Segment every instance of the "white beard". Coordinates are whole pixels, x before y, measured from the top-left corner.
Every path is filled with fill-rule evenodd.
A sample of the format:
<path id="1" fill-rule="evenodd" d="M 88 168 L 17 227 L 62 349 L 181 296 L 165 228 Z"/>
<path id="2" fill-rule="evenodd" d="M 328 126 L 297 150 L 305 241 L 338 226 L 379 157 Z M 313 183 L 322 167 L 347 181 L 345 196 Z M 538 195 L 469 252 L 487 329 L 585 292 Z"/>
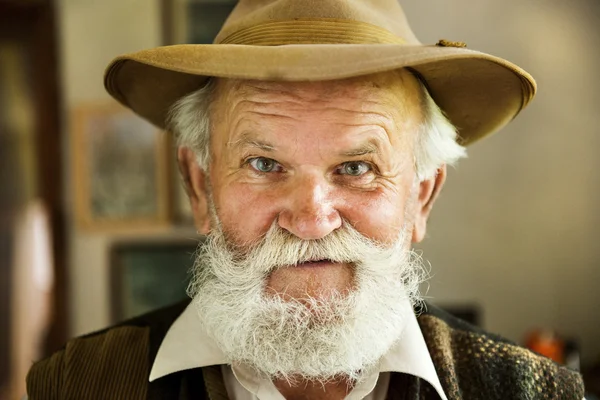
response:
<path id="1" fill-rule="evenodd" d="M 386 248 L 362 236 L 345 220 L 343 226 L 322 239 L 306 241 L 298 238 L 277 226 L 276 221 L 261 241 L 242 250 L 229 244 L 219 223 L 199 251 L 193 270 L 193 278 L 188 289 L 206 331 L 216 342 L 231 363 L 244 363 L 270 379 L 305 380 L 322 382 L 341 377 L 357 382 L 375 367 L 380 359 L 401 336 L 407 319 L 402 304 L 408 299 L 413 305 L 420 301 L 418 289 L 424 275 L 420 257 L 410 250 L 406 250 L 406 233 L 404 228 L 395 244 Z M 265 294 L 265 286 L 270 272 L 279 267 L 323 259 L 344 263 L 351 263 L 354 267 L 354 288 L 349 293 L 329 292 L 321 295 L 319 299 L 309 297 L 296 301 Z"/>

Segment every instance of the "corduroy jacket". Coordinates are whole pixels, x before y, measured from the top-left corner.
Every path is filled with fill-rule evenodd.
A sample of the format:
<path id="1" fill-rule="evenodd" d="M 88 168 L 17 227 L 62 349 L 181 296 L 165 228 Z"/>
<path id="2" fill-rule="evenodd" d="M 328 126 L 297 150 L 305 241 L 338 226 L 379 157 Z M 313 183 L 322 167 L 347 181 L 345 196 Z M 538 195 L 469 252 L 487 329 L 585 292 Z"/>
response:
<path id="1" fill-rule="evenodd" d="M 213 400 L 228 399 L 219 365 L 182 371 L 148 383 L 149 373 L 159 347 L 170 326 L 186 307 L 188 301 L 135 318 L 104 330 L 71 340 L 65 347 L 48 358 L 34 364 L 27 377 L 27 389 L 30 400 L 76 399 L 104 399 L 147 400 L 170 399 L 187 400 L 208 399 Z M 536 399 L 581 400 L 584 395 L 582 378 L 578 373 L 497 336 L 470 325 L 428 304 L 426 310 L 417 318 L 442 385 L 449 400 L 469 399 L 494 400 L 532 400 Z M 427 382 L 411 375 L 392 373 L 387 398 L 391 400 L 436 400 L 440 397 Z"/>

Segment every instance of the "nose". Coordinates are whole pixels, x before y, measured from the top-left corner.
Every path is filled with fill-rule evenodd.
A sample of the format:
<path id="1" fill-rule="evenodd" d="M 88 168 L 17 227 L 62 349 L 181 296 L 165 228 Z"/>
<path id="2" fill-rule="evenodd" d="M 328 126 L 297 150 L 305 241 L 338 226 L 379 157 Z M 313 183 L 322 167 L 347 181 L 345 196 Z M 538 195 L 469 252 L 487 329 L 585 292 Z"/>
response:
<path id="1" fill-rule="evenodd" d="M 285 229 L 299 238 L 306 240 L 313 240 L 322 238 L 341 226 L 342 220 L 340 215 L 335 206 L 335 201 L 329 188 L 329 183 L 324 180 L 317 177 L 308 177 L 299 182 L 292 184 L 288 192 L 286 204 L 284 208 L 280 213 L 278 219 L 278 223 L 281 228 Z"/>

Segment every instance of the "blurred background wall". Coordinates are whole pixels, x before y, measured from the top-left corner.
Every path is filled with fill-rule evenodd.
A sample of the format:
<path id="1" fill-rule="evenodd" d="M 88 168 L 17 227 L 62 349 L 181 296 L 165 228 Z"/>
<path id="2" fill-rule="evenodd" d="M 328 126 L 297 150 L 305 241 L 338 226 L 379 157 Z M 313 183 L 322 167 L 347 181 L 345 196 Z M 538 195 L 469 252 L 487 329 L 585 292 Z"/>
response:
<path id="1" fill-rule="evenodd" d="M 537 97 L 517 119 L 500 133 L 469 148 L 469 158 L 451 172 L 445 189 L 433 212 L 428 239 L 423 245 L 425 257 L 431 261 L 433 274 L 429 295 L 437 302 L 463 302 L 469 298 L 482 306 L 484 327 L 521 342 L 526 331 L 535 327 L 553 327 L 580 340 L 585 362 L 599 357 L 600 349 L 600 317 L 595 310 L 600 309 L 600 248 L 597 244 L 600 221 L 600 143 L 599 126 L 600 86 L 597 74 L 600 68 L 600 3 L 593 0 L 498 1 L 428 0 L 405 2 L 405 11 L 418 37 L 425 43 L 432 43 L 442 38 L 467 42 L 469 48 L 489 52 L 517 63 L 536 78 L 539 90 Z"/>
<path id="2" fill-rule="evenodd" d="M 431 218 L 428 237 L 421 247 L 433 268 L 427 296 L 435 303 L 449 305 L 475 304 L 481 309 L 483 327 L 521 343 L 526 333 L 536 327 L 553 328 L 579 341 L 584 362 L 590 363 L 600 357 L 600 296 L 596 287 L 600 281 L 600 247 L 596 244 L 600 219 L 600 162 L 596 156 L 600 144 L 598 111 L 600 91 L 596 72 L 600 66 L 600 4 L 595 0 L 452 0 L 405 0 L 402 4 L 416 34 L 425 43 L 434 43 L 441 39 L 466 42 L 468 47 L 504 57 L 523 67 L 538 80 L 538 96 L 525 112 L 499 134 L 469 148 L 469 158 L 452 171 Z M 62 83 L 64 210 L 68 228 L 67 249 L 69 335 L 79 335 L 105 326 L 111 322 L 110 248 L 116 242 L 142 237 L 161 238 L 172 236 L 194 237 L 193 229 L 176 227 L 156 232 L 98 233 L 82 229 L 74 222 L 73 167 L 69 156 L 72 112 L 79 104 L 109 101 L 102 82 L 103 69 L 114 56 L 159 45 L 163 42 L 164 3 L 158 0 L 62 0 L 54 3 L 57 18 L 60 77 Z"/>

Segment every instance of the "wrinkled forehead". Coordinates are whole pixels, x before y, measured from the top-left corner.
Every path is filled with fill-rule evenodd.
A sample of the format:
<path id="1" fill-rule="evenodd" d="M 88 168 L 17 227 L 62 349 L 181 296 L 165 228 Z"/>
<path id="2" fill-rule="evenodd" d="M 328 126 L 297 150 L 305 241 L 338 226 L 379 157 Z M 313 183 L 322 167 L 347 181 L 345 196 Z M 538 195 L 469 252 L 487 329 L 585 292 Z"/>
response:
<path id="1" fill-rule="evenodd" d="M 421 122 L 423 117 L 424 89 L 415 76 L 406 69 L 392 71 L 339 80 L 311 82 L 294 82 L 223 79 L 217 79 L 212 105 L 213 112 L 224 112 L 233 111 L 233 105 L 245 100 L 254 99 L 259 101 L 266 100 L 275 96 L 284 101 L 302 101 L 323 103 L 332 102 L 341 99 L 347 102 L 353 101 L 366 108 L 370 105 L 378 105 L 385 109 L 392 116 L 399 121 Z"/>

